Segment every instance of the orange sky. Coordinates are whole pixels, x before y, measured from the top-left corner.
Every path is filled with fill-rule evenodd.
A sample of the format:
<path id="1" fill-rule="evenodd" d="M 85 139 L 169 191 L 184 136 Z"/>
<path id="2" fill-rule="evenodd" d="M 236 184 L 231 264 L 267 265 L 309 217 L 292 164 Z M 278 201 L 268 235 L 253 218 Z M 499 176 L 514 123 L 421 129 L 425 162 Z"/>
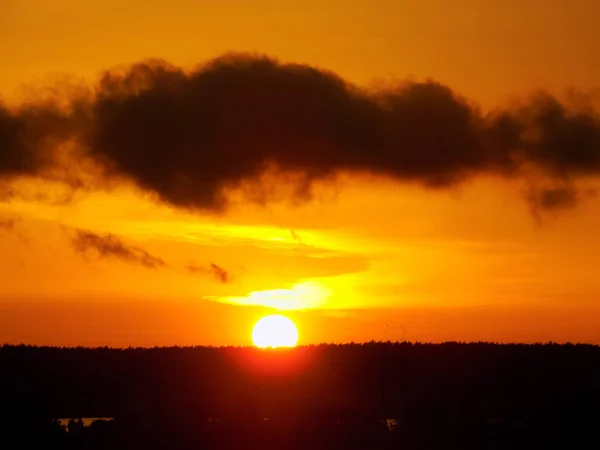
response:
<path id="1" fill-rule="evenodd" d="M 535 217 L 523 199 L 524 184 L 481 177 L 449 191 L 431 191 L 386 180 L 345 175 L 335 185 L 321 184 L 313 201 L 299 205 L 273 201 L 265 205 L 250 204 L 241 196 L 225 215 L 195 213 L 160 204 L 128 184 L 107 192 L 78 193 L 68 202 L 40 201 L 40 192 L 60 198 L 60 187 L 29 180 L 21 184 L 32 195 L 0 204 L 0 338 L 0 342 L 67 345 L 249 344 L 252 324 L 276 304 L 298 322 L 301 343 L 402 339 L 415 340 L 575 341 L 600 343 L 600 282 L 596 267 L 600 267 L 600 203 L 591 195 L 572 210 Z M 407 1 L 255 1 L 201 2 L 188 0 L 104 2 L 9 0 L 0 4 L 0 91 L 9 103 L 16 104 L 35 87 L 51 85 L 65 74 L 91 83 L 103 69 L 157 56 L 188 68 L 229 50 L 254 51 L 330 69 L 355 82 L 368 84 L 410 77 L 419 80 L 433 76 L 487 108 L 539 87 L 558 92 L 573 87 L 587 92 L 598 88 L 600 62 L 593 51 L 600 45 L 596 22 L 600 9 L 595 1 L 576 0 L 483 2 Z M 113 234 L 163 260 L 166 266 L 151 269 L 136 263 L 76 253 L 71 244 L 74 229 Z M 221 283 L 206 269 L 211 262 L 228 271 L 228 283 Z M 186 269 L 189 265 L 204 268 L 194 273 Z"/>

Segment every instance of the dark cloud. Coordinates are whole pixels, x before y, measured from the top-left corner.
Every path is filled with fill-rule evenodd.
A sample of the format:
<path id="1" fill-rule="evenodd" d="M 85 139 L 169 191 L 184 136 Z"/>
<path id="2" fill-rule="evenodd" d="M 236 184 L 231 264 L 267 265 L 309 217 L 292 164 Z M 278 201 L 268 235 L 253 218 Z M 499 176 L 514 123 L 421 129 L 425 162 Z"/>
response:
<path id="1" fill-rule="evenodd" d="M 297 64 L 281 64 L 269 58 L 240 55 L 231 55 L 214 60 L 189 74 L 159 61 L 137 65 L 124 74 L 109 73 L 104 77 L 94 109 L 95 122 L 89 145 L 93 152 L 108 160 L 111 170 L 133 177 L 140 185 L 157 193 L 168 202 L 185 207 L 218 208 L 223 205 L 222 188 L 256 177 L 268 167 L 303 174 L 296 179 L 298 195 L 308 195 L 311 180 L 327 177 L 340 170 L 371 172 L 437 187 L 452 185 L 469 176 L 481 173 L 527 176 L 525 165 L 533 165 L 553 176 L 568 177 L 599 174 L 600 168 L 600 123 L 594 111 L 570 109 L 549 95 L 539 94 L 513 110 L 483 114 L 449 88 L 436 82 L 408 83 L 393 88 L 370 91 L 353 86 L 332 73 Z"/>
<path id="2" fill-rule="evenodd" d="M 228 271 L 217 265 L 211 262 L 208 266 L 198 266 L 193 260 L 187 267 L 188 271 L 195 274 L 202 274 L 210 276 L 220 283 L 225 285 L 231 281 Z"/>
<path id="3" fill-rule="evenodd" d="M 119 259 L 126 262 L 140 264 L 148 268 L 158 268 L 165 267 L 166 263 L 160 258 L 152 255 L 142 248 L 133 245 L 129 245 L 124 242 L 118 237 L 110 234 L 100 235 L 84 230 L 76 230 L 75 235 L 72 241 L 72 246 L 76 251 L 85 255 L 90 252 L 95 253 L 100 257 L 111 257 Z"/>
<path id="4" fill-rule="evenodd" d="M 298 173 L 296 196 L 308 196 L 311 180 L 330 176 L 341 170 L 369 171 L 433 185 L 446 185 L 457 181 L 471 171 L 480 170 L 493 163 L 478 144 L 477 118 L 472 109 L 448 88 L 436 83 L 408 84 L 394 90 L 371 93 L 354 87 L 332 73 L 297 64 L 280 64 L 267 58 L 238 55 L 217 59 L 189 74 L 160 62 L 136 65 L 124 74 L 107 74 L 103 79 L 94 108 L 95 123 L 88 142 L 91 152 L 107 161 L 107 166 L 112 172 L 133 177 L 141 186 L 157 193 L 166 201 L 183 207 L 220 208 L 223 204 L 222 189 L 256 177 L 269 168 Z"/>
<path id="5" fill-rule="evenodd" d="M 73 104 L 66 107 L 60 107 L 55 101 L 45 101 L 25 103 L 17 108 L 9 109 L 0 104 L 0 177 L 4 179 L 21 176 L 42 175 L 52 179 L 55 175 L 50 169 L 57 167 L 58 163 L 65 163 L 64 159 L 67 155 L 58 151 L 87 127 L 83 122 L 84 115 L 79 102 L 73 99 Z M 67 177 L 63 173 L 62 180 L 67 181 Z"/>
<path id="6" fill-rule="evenodd" d="M 25 173 L 30 173 L 34 171 L 33 165 L 31 159 L 31 154 L 27 150 L 21 141 L 21 135 L 23 131 L 24 122 L 17 116 L 12 113 L 2 105 L 0 103 L 0 177 L 13 176 Z"/>
<path id="7" fill-rule="evenodd" d="M 528 196 L 528 200 L 534 210 L 557 210 L 574 207 L 577 203 L 579 194 L 576 190 L 568 186 L 566 187 L 540 188 L 532 190 Z"/>
<path id="8" fill-rule="evenodd" d="M 295 186 L 290 195 L 300 200 L 310 197 L 312 181 L 329 178 L 341 171 L 373 173 L 433 188 L 444 188 L 480 174 L 492 174 L 529 181 L 540 176 L 568 183 L 575 199 L 578 181 L 600 175 L 600 118 L 585 102 L 562 102 L 547 94 L 537 94 L 516 107 L 484 113 L 448 87 L 434 81 L 406 83 L 379 89 L 366 89 L 353 85 L 333 73 L 302 64 L 284 64 L 268 57 L 236 54 L 220 57 L 189 72 L 157 60 L 136 64 L 125 70 L 105 72 L 93 98 L 70 106 L 68 114 L 56 107 L 30 105 L 13 113 L 0 108 L 0 174 L 37 173 L 56 158 L 49 145 L 66 140 L 78 142 L 82 157 L 102 167 L 107 178 L 126 177 L 170 204 L 181 207 L 219 210 L 227 205 L 222 190 L 256 179 L 268 169 L 292 176 Z M 536 202 L 542 209 L 568 204 L 566 192 L 539 193 Z"/>
<path id="9" fill-rule="evenodd" d="M 597 193 L 594 189 L 577 189 L 570 183 L 564 183 L 547 186 L 532 186 L 526 193 L 526 199 L 533 215 L 538 221 L 542 222 L 542 214 L 546 212 L 555 213 L 574 208 L 582 199 L 596 197 Z"/>

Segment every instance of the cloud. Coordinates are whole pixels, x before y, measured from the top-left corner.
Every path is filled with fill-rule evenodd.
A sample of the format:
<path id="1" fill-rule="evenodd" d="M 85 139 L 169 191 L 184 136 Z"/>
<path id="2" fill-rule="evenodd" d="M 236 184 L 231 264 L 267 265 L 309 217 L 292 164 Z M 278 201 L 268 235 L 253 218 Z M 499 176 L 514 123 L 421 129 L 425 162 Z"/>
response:
<path id="1" fill-rule="evenodd" d="M 221 267 L 211 262 L 210 266 L 211 272 L 215 278 L 221 282 L 222 283 L 227 283 L 229 280 L 229 275 L 227 271 Z"/>
<path id="2" fill-rule="evenodd" d="M 39 99 L 39 101 L 29 101 L 14 108 L 10 109 L 0 103 L 0 181 L 22 176 L 43 176 L 50 179 L 59 179 L 74 186 L 82 184 L 76 175 L 67 171 L 57 172 L 57 168 L 68 169 L 73 162 L 72 155 L 67 147 L 89 124 L 89 100 L 85 107 L 77 97 L 66 99 Z"/>
<path id="3" fill-rule="evenodd" d="M 72 243 L 73 248 L 78 252 L 86 255 L 90 252 L 96 253 L 100 257 L 112 257 L 125 262 L 140 264 L 145 267 L 154 269 L 158 268 L 165 267 L 166 263 L 160 258 L 152 255 L 142 248 L 124 243 L 121 239 L 116 236 L 110 234 L 100 235 L 84 230 L 76 230 Z"/>
<path id="4" fill-rule="evenodd" d="M 101 167 L 107 179 L 127 178 L 169 203 L 178 207 L 220 210 L 227 206 L 224 189 L 241 186 L 270 170 L 285 175 L 295 187 L 289 193 L 293 201 L 310 198 L 312 181 L 332 178 L 341 171 L 377 174 L 430 188 L 446 188 L 478 175 L 496 175 L 528 182 L 541 176 L 570 184 L 575 201 L 578 182 L 600 175 L 600 117 L 583 102 L 562 102 L 549 94 L 538 93 L 516 106 L 484 113 L 449 87 L 434 81 L 404 83 L 372 89 L 357 86 L 330 72 L 307 65 L 283 63 L 265 56 L 229 54 L 210 61 L 189 72 L 160 60 L 145 61 L 123 70 L 107 71 L 95 89 L 95 95 L 85 101 L 78 97 L 66 110 L 46 103 L 29 105 L 15 111 L 0 109 L 0 175 L 41 174 L 54 164 L 64 164 L 64 160 L 47 148 L 63 141 L 77 142 L 81 157 Z M 536 204 L 545 209 L 576 203 L 558 192 L 541 194 Z"/>
<path id="5" fill-rule="evenodd" d="M 27 154 L 22 147 L 19 141 L 19 130 L 21 123 L 18 118 L 14 117 L 7 109 L 0 104 L 0 175 L 11 174 L 17 174 L 28 169 Z"/>
<path id="6" fill-rule="evenodd" d="M 571 187 L 554 187 L 550 188 L 540 188 L 532 190 L 527 199 L 534 210 L 557 210 L 574 207 L 578 200 L 578 192 Z"/>
<path id="7" fill-rule="evenodd" d="M 128 263 L 140 264 L 145 267 L 155 269 L 168 267 L 168 264 L 162 259 L 151 254 L 141 247 L 125 243 L 121 238 L 111 234 L 100 235 L 86 230 L 76 230 L 74 238 L 72 240 L 72 247 L 78 252 L 84 255 L 91 253 L 95 253 L 99 257 L 112 257 Z M 199 266 L 192 260 L 185 269 L 189 272 L 196 274 L 203 274 L 211 277 L 222 284 L 226 284 L 230 282 L 231 278 L 228 271 L 216 264 L 210 263 L 206 266 Z"/>
<path id="8" fill-rule="evenodd" d="M 222 284 L 228 284 L 231 280 L 230 275 L 228 271 L 217 265 L 211 262 L 207 267 L 199 266 L 192 261 L 186 268 L 190 272 L 196 274 L 203 274 L 208 275 L 212 277 L 217 281 Z"/>

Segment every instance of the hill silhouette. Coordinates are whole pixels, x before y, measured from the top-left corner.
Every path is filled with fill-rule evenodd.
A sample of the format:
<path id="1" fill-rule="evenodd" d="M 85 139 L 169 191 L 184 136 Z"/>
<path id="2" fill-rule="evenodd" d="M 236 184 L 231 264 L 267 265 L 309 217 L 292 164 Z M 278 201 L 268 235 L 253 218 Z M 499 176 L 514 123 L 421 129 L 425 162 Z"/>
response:
<path id="1" fill-rule="evenodd" d="M 262 350 L 248 347 L 107 348 L 62 348 L 6 345 L 0 348 L 0 389 L 3 420 L 1 427 L 3 441 L 19 443 L 23 449 L 42 444 L 46 448 L 136 449 L 331 448 L 403 448 L 407 449 L 460 448 L 577 448 L 580 444 L 592 449 L 600 443 L 600 436 L 595 432 L 600 421 L 600 347 L 590 345 L 458 343 L 433 344 L 372 342 L 367 344 L 321 345 L 282 350 Z M 110 417 L 113 421 L 97 421 L 86 427 L 75 419 L 65 428 L 57 418 Z"/>

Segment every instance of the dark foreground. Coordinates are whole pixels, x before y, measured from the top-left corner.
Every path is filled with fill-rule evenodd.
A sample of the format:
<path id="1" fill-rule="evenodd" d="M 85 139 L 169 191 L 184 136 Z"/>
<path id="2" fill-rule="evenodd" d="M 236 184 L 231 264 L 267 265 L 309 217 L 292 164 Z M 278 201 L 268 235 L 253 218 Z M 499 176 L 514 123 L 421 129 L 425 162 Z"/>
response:
<path id="1" fill-rule="evenodd" d="M 446 344 L 436 345 L 374 343 L 362 345 L 321 345 L 282 351 L 266 351 L 249 348 L 66 349 L 17 346 L 0 347 L 1 448 L 169 450 L 198 449 L 474 449 L 600 448 L 600 347 L 581 345 L 544 345 Z M 73 422 L 67 431 L 55 418 L 114 417 L 112 422 L 96 422 L 87 428 Z"/>

